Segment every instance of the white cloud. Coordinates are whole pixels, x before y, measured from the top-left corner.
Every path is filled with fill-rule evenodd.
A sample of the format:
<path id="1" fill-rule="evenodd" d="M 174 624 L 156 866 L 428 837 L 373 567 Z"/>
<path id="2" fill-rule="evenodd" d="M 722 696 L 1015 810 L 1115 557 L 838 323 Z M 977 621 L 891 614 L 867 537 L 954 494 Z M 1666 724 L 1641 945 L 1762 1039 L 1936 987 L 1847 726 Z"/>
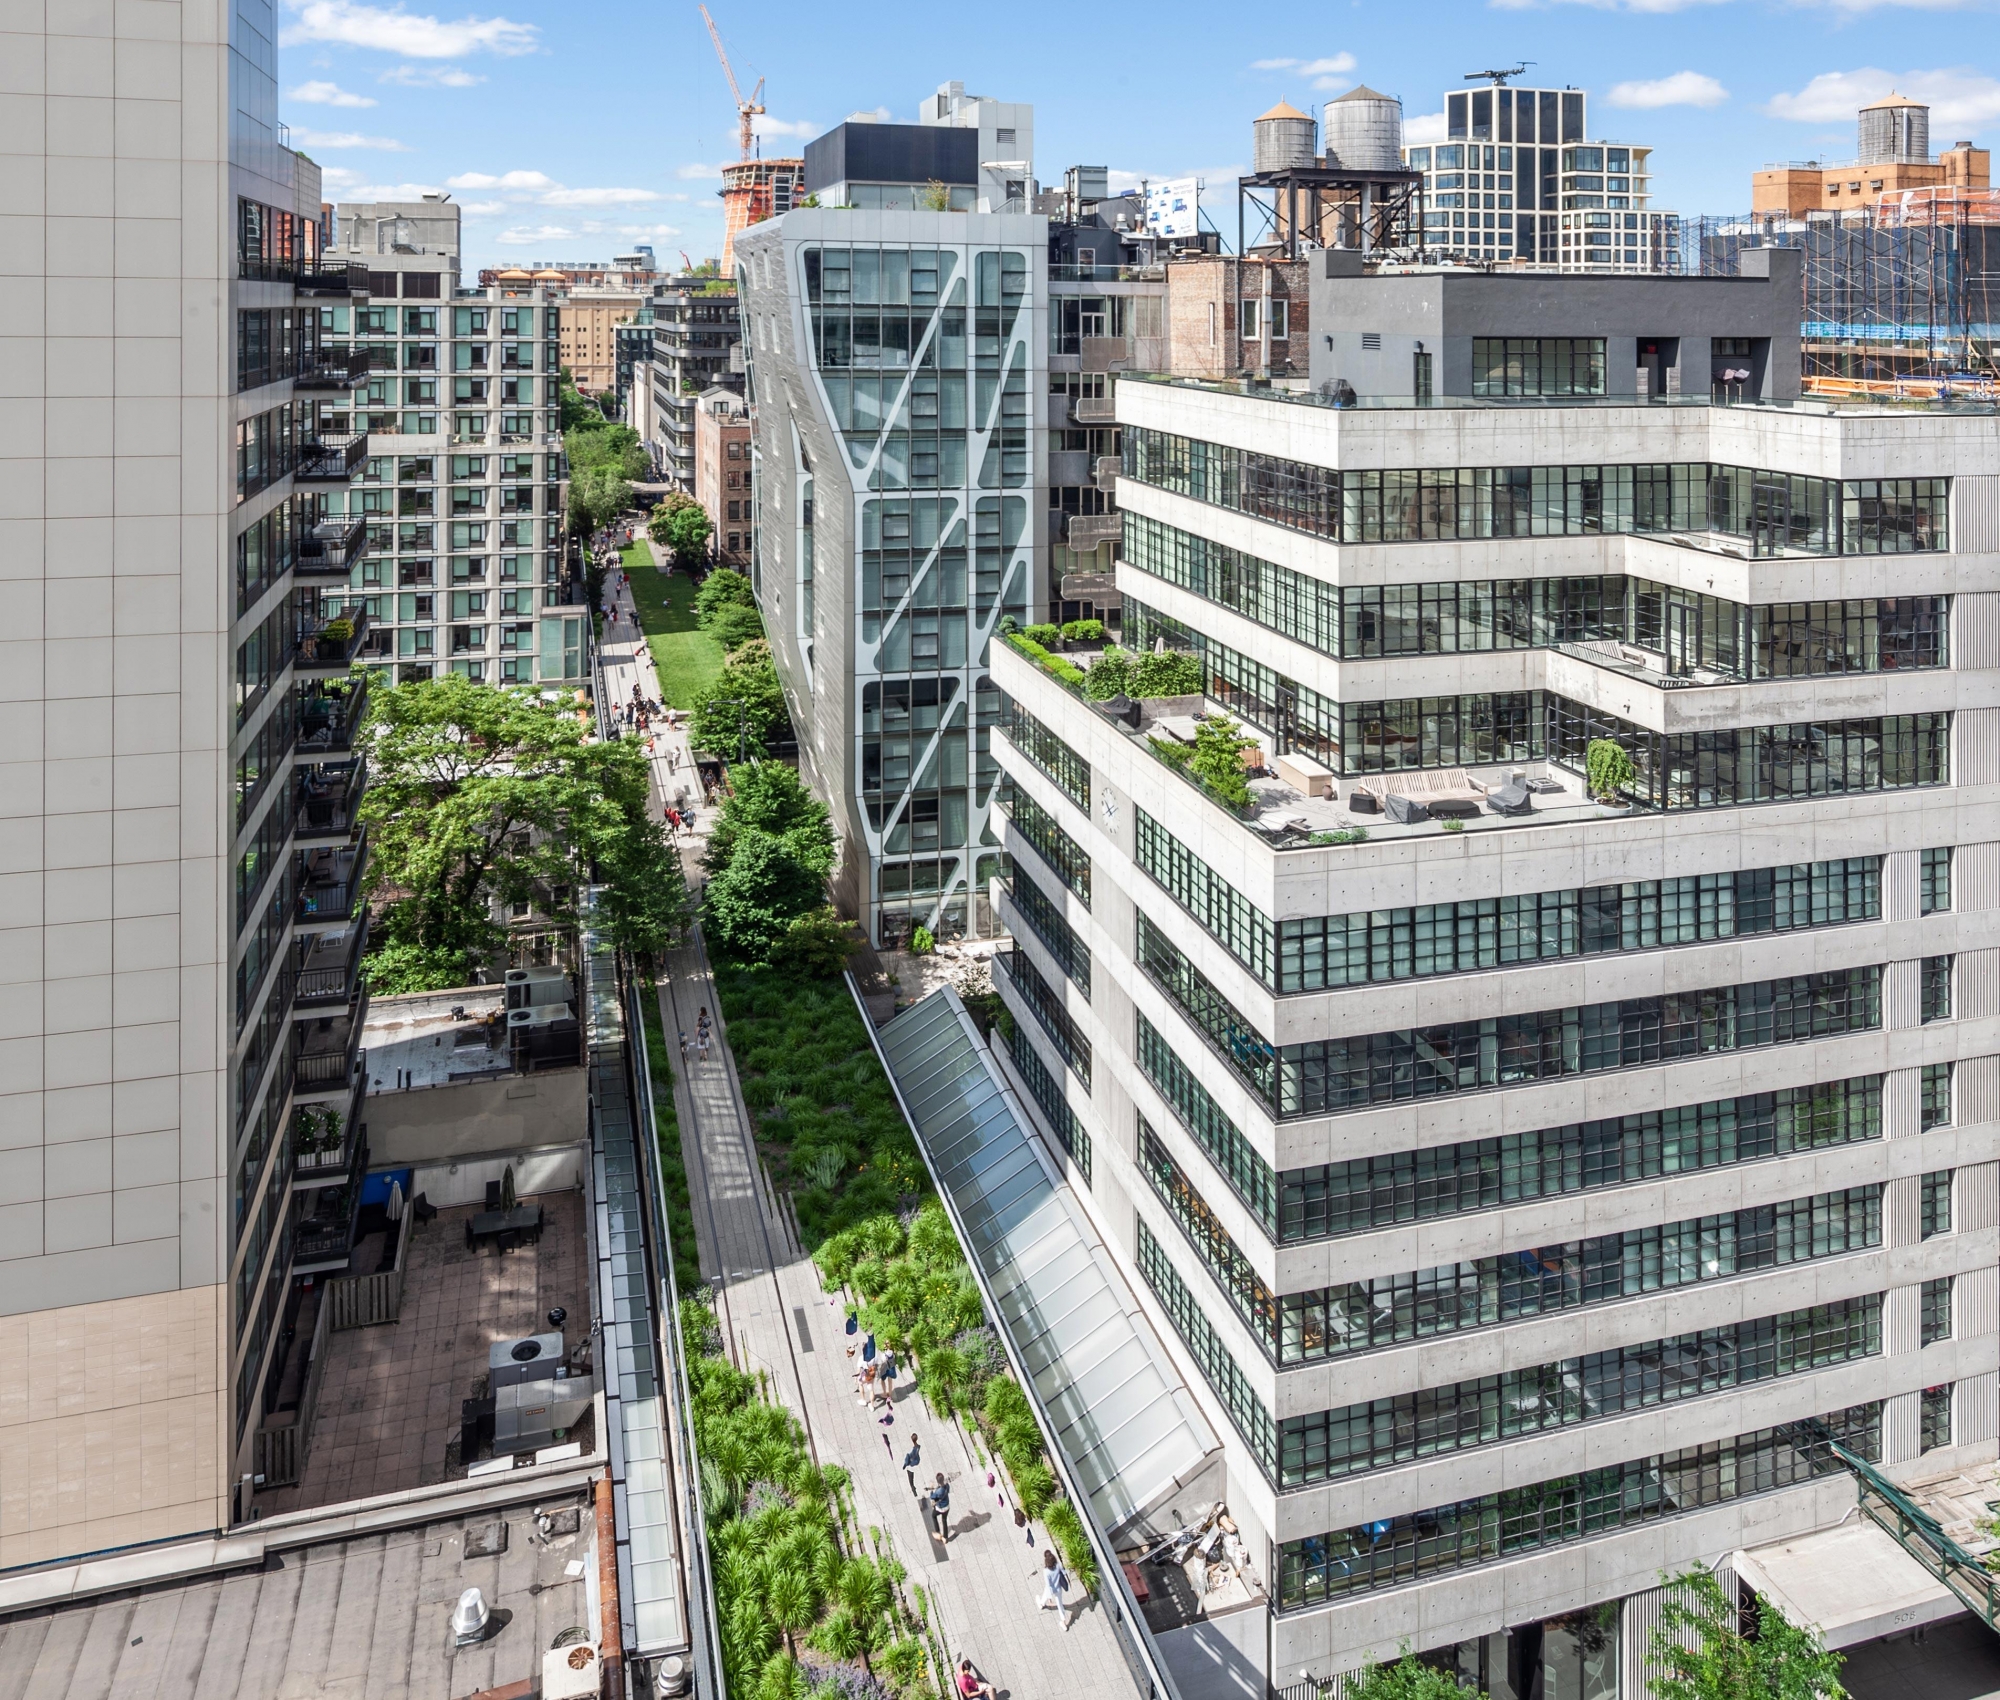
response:
<path id="1" fill-rule="evenodd" d="M 496 246 L 507 249 L 529 249 L 572 240 L 576 233 L 570 227 L 561 225 L 542 225 L 529 227 L 519 227 L 501 232 L 495 239 Z"/>
<path id="2" fill-rule="evenodd" d="M 753 133 L 758 136 L 783 137 L 795 136 L 801 138 L 810 139 L 820 134 L 821 126 L 812 120 L 787 121 L 765 115 L 758 115 L 753 118 Z"/>
<path id="3" fill-rule="evenodd" d="M 1219 207 L 1227 194 L 1232 193 L 1237 179 L 1249 170 L 1239 163 L 1227 163 L 1203 168 L 1141 172 L 1113 169 L 1107 171 L 1108 186 L 1114 195 L 1139 192 L 1142 182 L 1158 186 L 1166 182 L 1194 178 L 1204 184 L 1204 201 L 1212 207 Z"/>
<path id="4" fill-rule="evenodd" d="M 542 205 L 561 207 L 582 207 L 624 205 L 652 201 L 659 198 L 655 192 L 641 189 L 606 187 L 602 188 L 558 188 L 539 196 Z"/>
<path id="5" fill-rule="evenodd" d="M 436 184 L 410 183 L 388 184 L 351 181 L 358 174 L 346 173 L 338 184 L 328 183 L 331 173 L 323 174 L 323 187 L 339 188 L 337 196 L 327 197 L 345 202 L 406 201 L 413 202 L 441 192 Z"/>
<path id="6" fill-rule="evenodd" d="M 1933 135 L 1964 135 L 2000 121 L 2000 80 L 1969 68 L 1906 71 L 1899 74 L 1869 67 L 1850 71 L 1821 73 L 1798 92 L 1774 96 L 1765 109 L 1772 117 L 1805 123 L 1837 123 L 1851 125 L 1859 108 L 1893 91 L 1928 104 Z"/>
<path id="7" fill-rule="evenodd" d="M 369 108 L 378 104 L 375 99 L 344 90 L 334 83 L 327 81 L 309 81 L 290 91 L 285 98 L 295 102 L 346 108 Z"/>
<path id="8" fill-rule="evenodd" d="M 675 174 L 679 180 L 719 180 L 722 175 L 722 166 L 718 164 L 705 164 L 696 163 L 683 165 L 677 168 Z"/>
<path id="9" fill-rule="evenodd" d="M 1713 77 L 1689 69 L 1657 79 L 1622 82 L 1612 87 L 1605 98 L 1612 107 L 1632 109 L 1654 109 L 1672 106 L 1716 107 L 1728 99 L 1728 90 Z"/>
<path id="10" fill-rule="evenodd" d="M 491 190 L 496 189 L 537 191 L 556 187 L 554 180 L 539 171 L 515 170 L 498 175 L 474 172 L 460 174 L 447 179 L 447 185 L 454 189 Z"/>
<path id="11" fill-rule="evenodd" d="M 1330 56 L 1308 59 L 1285 57 L 1262 59 L 1252 63 L 1252 69 L 1267 71 L 1292 71 L 1304 76 L 1319 78 L 1331 78 L 1350 73 L 1356 68 L 1357 62 L 1353 55 L 1343 51 Z"/>
<path id="12" fill-rule="evenodd" d="M 280 45 L 323 42 L 367 48 L 419 59 L 450 59 L 482 51 L 513 56 L 536 51 L 539 33 L 536 26 L 514 22 L 503 17 L 482 18 L 469 16 L 451 22 L 400 8 L 385 8 L 348 0 L 286 0 L 296 19 L 281 30 Z"/>
<path id="13" fill-rule="evenodd" d="M 383 72 L 377 80 L 382 83 L 414 87 L 442 87 L 461 88 L 475 86 L 486 81 L 484 77 L 452 65 L 421 65 L 403 64 Z"/>
<path id="14" fill-rule="evenodd" d="M 1445 141 L 1448 135 L 1446 114 L 1441 112 L 1406 117 L 1403 127 L 1403 141 L 1406 146 L 1423 146 Z"/>
<path id="15" fill-rule="evenodd" d="M 293 133 L 296 144 L 305 148 L 320 148 L 340 150 L 363 149 L 379 151 L 410 151 L 406 144 L 392 138 L 371 136 L 350 132 L 327 132 L 303 130 Z"/>
<path id="16" fill-rule="evenodd" d="M 516 203 L 505 201 L 495 200 L 493 201 L 472 201 L 459 203 L 463 215 L 468 218 L 491 216 L 514 212 Z"/>

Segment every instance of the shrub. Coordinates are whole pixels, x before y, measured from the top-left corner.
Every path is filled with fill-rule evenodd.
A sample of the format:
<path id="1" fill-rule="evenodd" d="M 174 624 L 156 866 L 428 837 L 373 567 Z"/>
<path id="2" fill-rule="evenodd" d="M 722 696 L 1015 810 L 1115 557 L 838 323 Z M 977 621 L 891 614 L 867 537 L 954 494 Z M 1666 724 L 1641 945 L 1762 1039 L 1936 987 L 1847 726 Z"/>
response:
<path id="1" fill-rule="evenodd" d="M 1621 745 L 1612 739 L 1590 739 L 1586 752 L 1586 781 L 1591 795 L 1602 801 L 1614 801 L 1635 783 L 1637 775 L 1630 757 Z"/>
<path id="2" fill-rule="evenodd" d="M 1061 635 L 1067 641 L 1093 643 L 1102 641 L 1104 634 L 1103 621 L 1093 618 L 1065 622 L 1061 627 Z"/>
<path id="3" fill-rule="evenodd" d="M 1121 694 L 1130 695 L 1132 656 L 1116 646 L 1106 647 L 1084 674 L 1084 693 L 1090 700 L 1105 701 Z"/>
<path id="4" fill-rule="evenodd" d="M 1050 1505 L 1044 1513 L 1044 1521 L 1060 1552 L 1063 1563 L 1071 1578 L 1087 1592 L 1095 1592 L 1100 1579 L 1097 1563 L 1080 1516 L 1072 1503 L 1065 1499 Z"/>
<path id="5" fill-rule="evenodd" d="M 1026 626 L 1022 634 L 1030 641 L 1046 648 L 1059 641 L 1061 636 L 1061 628 L 1054 623 L 1037 623 Z"/>
<path id="6" fill-rule="evenodd" d="M 762 619 L 755 608 L 736 605 L 730 605 L 719 609 L 707 625 L 708 632 L 727 654 L 741 649 L 744 645 L 764 638 L 766 634 Z"/>
<path id="7" fill-rule="evenodd" d="M 1184 651 L 1141 652 L 1132 659 L 1129 694 L 1139 699 L 1199 694 L 1204 689 L 1202 665 L 1198 657 Z"/>
<path id="8" fill-rule="evenodd" d="M 1333 830 L 1316 832 L 1311 835 L 1311 844 L 1315 846 L 1347 846 L 1366 842 L 1369 833 L 1365 827 L 1353 826 Z"/>
<path id="9" fill-rule="evenodd" d="M 698 624 L 707 629 L 724 609 L 735 607 L 755 610 L 754 588 L 749 576 L 728 568 L 717 568 L 706 575 L 696 593 L 694 603 Z"/>
<path id="10" fill-rule="evenodd" d="M 909 946 L 911 953 L 920 956 L 932 953 L 935 949 L 936 941 L 930 929 L 921 923 L 913 929 Z"/>

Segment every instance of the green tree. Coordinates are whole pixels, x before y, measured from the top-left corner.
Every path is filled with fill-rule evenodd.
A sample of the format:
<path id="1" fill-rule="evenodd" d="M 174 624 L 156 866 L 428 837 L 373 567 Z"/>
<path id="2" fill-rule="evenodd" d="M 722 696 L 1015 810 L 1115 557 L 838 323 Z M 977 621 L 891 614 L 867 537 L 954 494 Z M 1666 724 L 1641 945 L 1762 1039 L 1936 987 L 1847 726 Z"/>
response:
<path id="1" fill-rule="evenodd" d="M 366 727 L 371 783 L 361 809 L 373 846 L 365 884 L 377 903 L 385 981 L 420 990 L 412 981 L 463 985 L 473 959 L 497 952 L 506 934 L 496 917 L 510 904 L 528 902 L 559 920 L 574 921 L 576 889 L 589 880 L 611 881 L 609 925 L 621 944 L 637 950 L 659 950 L 679 929 L 685 902 L 674 856 L 649 812 L 647 763 L 634 743 L 588 743 L 576 718 L 527 695 L 450 676 L 373 691 Z"/>
<path id="2" fill-rule="evenodd" d="M 1479 1700 L 1480 1691 L 1462 1686 L 1454 1674 L 1410 1657 L 1410 1643 L 1404 1642 L 1397 1660 L 1385 1664 L 1369 1659 L 1360 1672 L 1344 1675 L 1327 1692 L 1327 1700 Z"/>
<path id="3" fill-rule="evenodd" d="M 785 700 L 767 644 L 751 643 L 730 655 L 721 672 L 696 701 L 691 711 L 690 728 L 695 747 L 734 758 L 739 746 L 739 724 L 746 753 L 766 749 L 774 737 L 790 725 Z"/>
<path id="4" fill-rule="evenodd" d="M 728 655 L 747 645 L 764 639 L 766 634 L 762 618 L 755 608 L 731 605 L 720 610 L 705 628 Z"/>
<path id="5" fill-rule="evenodd" d="M 1225 714 L 1204 715 L 1197 723 L 1194 747 L 1188 765 L 1212 794 L 1229 807 L 1240 808 L 1248 805 L 1250 794 L 1241 759 L 1242 753 L 1255 746 L 1255 740 L 1243 732 L 1242 728 Z"/>
<path id="6" fill-rule="evenodd" d="M 752 828 L 739 832 L 729 865 L 711 877 L 706 888 L 705 913 L 709 934 L 729 957 L 751 966 L 773 962 L 794 921 L 823 907 L 825 874 L 798 856 L 785 841 Z"/>
<path id="7" fill-rule="evenodd" d="M 766 1597 L 771 1619 L 784 1636 L 787 1654 L 795 1651 L 794 1637 L 810 1628 L 817 1614 L 817 1606 L 810 1578 L 802 1568 L 787 1564 L 772 1574 Z"/>
<path id="8" fill-rule="evenodd" d="M 804 981 L 829 978 L 842 972 L 857 945 L 850 926 L 829 904 L 792 920 L 772 951 L 773 962 Z"/>
<path id="9" fill-rule="evenodd" d="M 1755 1635 L 1745 1634 L 1736 1606 L 1707 1567 L 1697 1565 L 1665 1581 L 1670 1589 L 1659 1626 L 1651 1632 L 1647 1661 L 1656 1700 L 1842 1700 L 1846 1692 L 1838 1679 L 1845 1659 L 1822 1645 L 1817 1633 L 1794 1625 L 1761 1595 L 1754 1595 Z"/>
<path id="10" fill-rule="evenodd" d="M 713 523 L 705 509 L 697 504 L 679 508 L 670 515 L 665 526 L 667 546 L 671 548 L 677 560 L 685 565 L 705 559 L 709 540 L 713 533 Z"/>
<path id="11" fill-rule="evenodd" d="M 588 535 L 608 525 L 633 504 L 633 491 L 630 481 L 612 464 L 596 464 L 572 469 L 569 490 L 569 523 L 573 532 Z"/>
<path id="12" fill-rule="evenodd" d="M 727 608 L 740 608 L 755 610 L 756 606 L 753 583 L 747 575 L 729 568 L 717 568 L 706 575 L 695 595 L 695 609 L 698 622 L 706 628 Z"/>
<path id="13" fill-rule="evenodd" d="M 749 829 L 781 840 L 803 864 L 816 868 L 822 877 L 831 872 L 837 841 L 827 806 L 814 795 L 794 769 L 780 762 L 767 761 L 737 769 L 732 775 L 732 794 L 728 797 L 710 835 L 705 865 L 713 872 L 728 866 L 740 834 Z"/>
<path id="14" fill-rule="evenodd" d="M 663 548 L 671 548 L 668 527 L 673 515 L 684 508 L 699 506 L 692 497 L 680 491 L 669 491 L 653 508 L 647 522 L 648 535 L 654 543 Z"/>

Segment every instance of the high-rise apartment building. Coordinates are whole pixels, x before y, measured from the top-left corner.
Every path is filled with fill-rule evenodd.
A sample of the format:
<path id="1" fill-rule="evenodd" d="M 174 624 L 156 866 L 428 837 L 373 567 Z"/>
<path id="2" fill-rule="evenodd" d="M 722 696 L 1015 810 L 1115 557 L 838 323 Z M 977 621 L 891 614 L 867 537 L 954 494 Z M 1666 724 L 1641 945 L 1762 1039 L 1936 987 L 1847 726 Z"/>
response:
<path id="1" fill-rule="evenodd" d="M 1268 1624 L 1226 1633 L 1281 1688 L 1414 1647 L 1498 1695 L 1639 1696 L 1660 1573 L 1850 1521 L 1857 1491 L 1830 1439 L 1907 1480 L 1994 1457 L 2000 1009 L 2000 732 L 1989 697 L 2000 654 L 1987 562 L 2000 547 L 2000 456 L 1988 418 L 1799 402 L 1796 259 L 1772 251 L 1763 276 L 1527 283 L 1478 273 L 1363 276 L 1358 255 L 1315 258 L 1313 389 L 1121 380 L 1124 642 L 1193 656 L 1200 694 L 1098 702 L 1002 641 L 992 651 L 1014 948 L 995 977 L 1011 1017 L 994 1046 L 1228 1450 L 1228 1501 L 1272 1602 Z M 1231 715 L 1254 743 L 1239 759 L 1195 750 L 1199 713 Z M 1706 397 L 1717 364 L 1748 371 L 1738 406 L 1649 405 L 1648 394 Z M 1341 408 L 1317 392 L 1343 375 L 1375 401 Z M 1647 342 L 1686 373 L 1639 383 Z"/>
<path id="2" fill-rule="evenodd" d="M 360 1158 L 356 878 L 366 851 L 352 817 L 364 776 L 350 754 L 363 689 L 346 678 L 368 622 L 342 615 L 338 595 L 361 539 L 340 502 L 364 445 L 318 418 L 323 401 L 348 396 L 359 373 L 319 339 L 321 309 L 353 299 L 349 270 L 322 260 L 319 168 L 280 141 L 272 6 L 260 0 L 188 8 L 162 35 L 84 8 L 31 8 L 8 24 L 10 145 L 42 150 L 0 161 L 15 196 L 4 250 L 10 336 L 4 556 L 34 613 L 11 632 L 5 664 L 4 1023 L 0 1038 L 0 1311 L 22 1383 L 0 1420 L 0 1569 L 215 1529 L 247 1513 L 259 1422 L 281 1367 L 292 1277 L 350 1234 Z M 301 1105 L 334 1112 L 339 1137 L 303 1172 L 291 1133 Z"/>
<path id="3" fill-rule="evenodd" d="M 985 670 L 989 643 L 1003 616 L 1024 623 L 1045 604 L 1047 219 L 1022 211 L 1030 183 L 1031 108 L 966 97 L 952 84 L 927 99 L 922 125 L 848 122 L 807 145 L 805 188 L 825 203 L 750 227 L 735 244 L 759 479 L 757 591 L 800 741 L 801 764 L 831 808 L 843 841 L 839 899 L 879 943 L 901 943 L 918 924 L 937 932 L 990 932 L 987 883 L 1002 865 L 988 811 L 995 774 L 987 742 L 997 703 Z M 963 211 L 927 210 L 936 199 Z"/>
<path id="4" fill-rule="evenodd" d="M 1568 272 L 1659 274 L 1679 270 L 1679 217 L 1652 205 L 1650 146 L 1590 138 L 1584 90 L 1499 87 L 1446 93 L 1446 141 L 1403 150 L 1407 165 L 1424 173 L 1425 248 L 1490 263 L 1519 262 Z"/>
<path id="5" fill-rule="evenodd" d="M 587 673 L 587 616 L 564 565 L 559 330 L 562 286 L 513 282 L 460 290 L 458 207 L 439 197 L 414 204 L 341 205 L 335 218 L 342 245 L 333 252 L 366 281 L 366 298 L 320 310 L 321 346 L 365 363 L 362 385 L 324 412 L 330 426 L 366 433 L 366 451 L 343 498 L 347 516 L 365 523 L 361 557 L 349 574 L 345 600 L 368 617 L 365 656 L 403 682 L 451 672 L 491 684 L 577 684 Z"/>
<path id="6" fill-rule="evenodd" d="M 696 409 L 698 397 L 715 386 L 739 390 L 742 386 L 741 331 L 736 277 L 686 272 L 659 285 L 644 308 L 651 326 L 642 357 L 635 361 L 624 413 L 657 463 L 662 479 L 689 494 L 694 493 Z"/>

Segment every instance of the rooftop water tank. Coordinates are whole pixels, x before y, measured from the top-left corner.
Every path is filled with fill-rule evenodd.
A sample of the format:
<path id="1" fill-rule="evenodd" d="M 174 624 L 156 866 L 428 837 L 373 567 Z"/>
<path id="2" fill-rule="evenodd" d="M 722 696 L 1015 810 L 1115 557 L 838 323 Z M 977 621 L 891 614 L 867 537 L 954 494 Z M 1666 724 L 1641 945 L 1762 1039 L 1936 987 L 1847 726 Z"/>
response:
<path id="1" fill-rule="evenodd" d="M 1315 163 L 1317 127 L 1312 117 L 1281 101 L 1253 123 L 1253 171 L 1258 174 L 1282 171 L 1296 167 L 1311 167 Z"/>
<path id="2" fill-rule="evenodd" d="M 1889 95 L 1861 109 L 1858 115 L 1858 162 L 1863 165 L 1886 162 L 1928 160 L 1928 107 L 1892 91 Z"/>
<path id="3" fill-rule="evenodd" d="M 1403 108 L 1399 98 L 1385 95 L 1360 85 L 1323 108 L 1324 151 L 1326 168 L 1362 171 L 1401 170 Z"/>

